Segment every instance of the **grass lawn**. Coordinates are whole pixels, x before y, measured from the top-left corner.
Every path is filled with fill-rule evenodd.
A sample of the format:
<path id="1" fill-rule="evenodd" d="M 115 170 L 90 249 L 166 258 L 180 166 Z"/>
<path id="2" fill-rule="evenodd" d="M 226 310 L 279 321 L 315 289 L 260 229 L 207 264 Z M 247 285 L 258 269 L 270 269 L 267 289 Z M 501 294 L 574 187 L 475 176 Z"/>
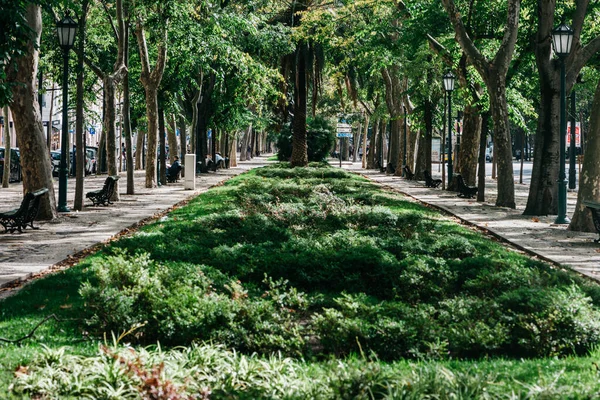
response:
<path id="1" fill-rule="evenodd" d="M 17 398 L 44 395 L 50 398 L 324 398 L 589 398 L 600 392 L 597 345 L 600 340 L 600 292 L 598 284 L 518 253 L 433 211 L 344 171 L 320 165 L 294 170 L 284 163 L 251 171 L 207 192 L 171 214 L 118 241 L 69 270 L 33 282 L 16 295 L 0 303 L 0 337 L 21 338 L 46 316 L 55 314 L 61 321 L 51 320 L 41 326 L 34 337 L 15 344 L 0 343 L 0 392 Z"/>

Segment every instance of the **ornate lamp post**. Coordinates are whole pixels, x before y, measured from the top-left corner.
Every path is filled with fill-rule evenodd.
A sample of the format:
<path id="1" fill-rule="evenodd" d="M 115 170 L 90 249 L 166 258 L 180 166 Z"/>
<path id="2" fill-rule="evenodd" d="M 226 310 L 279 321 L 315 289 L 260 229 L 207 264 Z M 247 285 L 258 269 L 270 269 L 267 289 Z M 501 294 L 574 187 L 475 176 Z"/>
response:
<path id="1" fill-rule="evenodd" d="M 60 46 L 63 50 L 63 63 L 64 61 L 62 91 L 63 97 L 61 151 L 61 157 L 59 175 L 59 185 L 58 212 L 69 212 L 67 205 L 67 184 L 68 166 L 67 161 L 69 157 L 68 146 L 69 131 L 68 128 L 68 77 L 69 51 L 73 46 L 78 25 L 70 16 L 68 10 L 63 19 L 56 24 L 57 33 Z"/>
<path id="2" fill-rule="evenodd" d="M 566 137 L 566 97 L 565 58 L 570 54 L 574 32 L 570 27 L 562 23 L 552 31 L 552 39 L 554 50 L 559 59 L 561 69 L 560 76 L 560 113 L 559 152 L 558 199 L 558 213 L 555 224 L 568 224 L 570 221 L 566 215 L 567 201 L 567 183 L 565 169 Z"/>
<path id="3" fill-rule="evenodd" d="M 446 90 L 448 99 L 448 141 L 449 145 L 448 156 L 448 182 L 451 182 L 453 177 L 453 166 L 452 133 L 452 121 L 451 94 L 454 89 L 455 83 L 455 77 L 451 72 L 447 72 L 443 77 L 443 81 L 444 89 Z"/>

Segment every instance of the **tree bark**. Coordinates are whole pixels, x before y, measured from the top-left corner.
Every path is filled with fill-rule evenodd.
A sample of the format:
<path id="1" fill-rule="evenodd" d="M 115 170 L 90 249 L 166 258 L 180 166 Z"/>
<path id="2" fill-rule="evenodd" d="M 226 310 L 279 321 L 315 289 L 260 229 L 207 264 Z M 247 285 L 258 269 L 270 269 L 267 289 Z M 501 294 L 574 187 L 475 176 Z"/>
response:
<path id="1" fill-rule="evenodd" d="M 144 168 L 142 161 L 145 156 L 144 142 L 145 132 L 139 130 L 139 127 L 137 132 L 136 139 L 136 147 L 135 166 L 135 170 L 139 170 Z"/>
<path id="2" fill-rule="evenodd" d="M 186 120 L 184 116 L 180 115 L 178 119 L 178 123 L 180 134 L 180 159 L 182 163 L 185 162 L 185 154 L 187 154 L 187 131 Z M 182 177 L 185 177 L 184 168 L 182 170 Z"/>
<path id="3" fill-rule="evenodd" d="M 8 188 L 10 179 L 11 151 L 11 136 L 10 121 L 9 117 L 10 111 L 8 106 L 3 107 L 4 127 L 3 131 L 4 137 L 4 160 L 3 171 L 2 188 Z"/>
<path id="4" fill-rule="evenodd" d="M 158 127 L 158 106 L 157 91 L 161 81 L 166 64 L 167 48 L 167 22 L 162 28 L 160 42 L 158 45 L 158 55 L 154 69 L 150 69 L 150 64 L 144 26 L 140 18 L 136 24 L 136 33 L 142 69 L 140 79 L 145 90 L 146 98 L 146 112 L 148 128 L 148 145 L 146 161 L 145 178 L 145 188 L 151 188 L 156 186 L 156 158 Z"/>
<path id="5" fill-rule="evenodd" d="M 27 43 L 27 53 L 11 61 L 7 69 L 8 75 L 7 80 L 16 84 L 10 87 L 14 99 L 10 105 L 21 155 L 21 165 L 23 177 L 23 193 L 48 187 L 48 195 L 41 198 L 40 209 L 38 219 L 52 219 L 56 217 L 56 201 L 52 176 L 50 156 L 45 141 L 44 130 L 36 94 L 36 80 L 39 57 L 38 47 L 42 29 L 41 9 L 39 5 L 28 4 L 26 17 L 28 25 L 32 32 L 31 40 Z"/>
<path id="6" fill-rule="evenodd" d="M 306 125 L 307 111 L 307 73 L 306 69 L 307 65 L 306 54 L 308 51 L 306 43 L 300 43 L 297 48 L 296 59 L 296 71 L 294 91 L 294 115 L 292 127 L 293 131 L 292 144 L 291 167 L 303 167 L 308 165 L 307 142 L 307 129 Z"/>
<path id="7" fill-rule="evenodd" d="M 375 169 L 376 163 L 376 157 L 378 157 L 379 148 L 378 145 L 380 139 L 379 136 L 379 117 L 372 123 L 372 133 L 370 143 L 370 150 L 367 159 L 367 169 Z"/>
<path id="8" fill-rule="evenodd" d="M 463 119 L 463 125 L 461 139 L 461 145 L 458 157 L 459 161 L 457 169 L 459 170 L 465 182 L 469 185 L 476 185 L 477 169 L 480 149 L 479 148 L 480 141 L 482 120 L 477 106 L 467 105 L 464 110 Z"/>
<path id="9" fill-rule="evenodd" d="M 495 133 L 495 146 L 498 156 L 498 193 L 496 205 L 506 207 L 515 208 L 514 185 L 511 144 L 506 96 L 506 75 L 514 50 L 517 37 L 520 7 L 520 0 L 508 0 L 507 15 L 507 21 L 504 36 L 496 54 L 492 60 L 488 60 L 477 48 L 468 34 L 453 0 L 441 0 L 451 20 L 455 33 L 456 39 L 467 56 L 486 84 L 489 94 Z"/>
<path id="10" fill-rule="evenodd" d="M 535 41 L 535 54 L 540 84 L 540 101 L 538 123 L 535 137 L 534 160 L 529 195 L 524 215 L 541 215 L 556 214 L 558 207 L 557 195 L 558 191 L 559 147 L 559 135 L 560 131 L 559 120 L 560 62 L 552 57 L 551 32 L 554 26 L 554 17 L 556 9 L 556 0 L 538 0 L 537 4 L 538 24 Z M 572 27 L 574 34 L 571 52 L 565 60 L 566 66 L 566 93 L 570 92 L 582 68 L 600 49 L 600 35 L 593 38 L 584 46 L 580 41 L 589 0 L 577 0 L 572 22 Z"/>
<path id="11" fill-rule="evenodd" d="M 177 140 L 176 125 L 176 119 L 174 114 L 170 114 L 169 117 L 169 123 L 168 121 L 169 129 L 167 130 L 168 134 L 169 154 L 169 160 L 171 165 L 173 163 L 176 156 L 179 156 L 179 144 Z"/>
<path id="12" fill-rule="evenodd" d="M 129 54 L 130 49 L 129 45 L 130 31 L 129 20 L 130 22 L 129 3 L 125 2 L 123 10 L 123 16 L 128 21 L 124 23 L 123 60 L 126 70 L 123 80 L 123 104 L 122 108 L 124 132 L 126 147 L 126 173 L 127 177 L 126 190 L 126 195 L 131 195 L 135 194 L 134 174 L 134 165 L 132 136 L 133 134 L 131 124 L 130 81 L 130 77 L 128 69 L 129 65 Z M 141 150 L 141 145 L 137 148 Z"/>
<path id="13" fill-rule="evenodd" d="M 385 87 L 385 95 L 386 103 L 391 120 L 390 137 L 389 142 L 387 167 L 386 174 L 393 174 L 400 170 L 399 166 L 400 142 L 401 120 L 402 105 L 401 98 L 401 84 L 398 76 L 399 72 L 399 68 L 396 64 L 392 66 L 381 70 Z"/>
<path id="14" fill-rule="evenodd" d="M 582 202 L 589 201 L 600 202 L 600 159 L 595 155 L 600 154 L 600 80 L 597 85 L 594 97 L 590 119 L 590 131 L 587 137 L 586 144 L 586 154 L 583 161 L 583 165 L 579 180 L 579 186 L 577 202 L 574 214 L 569 225 L 568 229 L 572 231 L 596 232 L 593 223 L 591 213 Z"/>
<path id="15" fill-rule="evenodd" d="M 159 181 L 161 185 L 166 185 L 166 138 L 165 133 L 166 129 L 165 122 L 165 113 L 163 108 L 159 105 L 158 114 L 158 118 L 159 146 Z"/>
<path id="16" fill-rule="evenodd" d="M 86 146 L 84 140 L 85 136 L 84 117 L 84 80 L 85 76 L 84 65 L 84 54 L 87 16 L 89 4 L 89 0 L 83 0 L 81 5 L 82 11 L 79 20 L 77 60 L 76 97 L 76 109 L 75 132 L 76 151 L 75 158 L 75 171 L 76 179 L 75 188 L 74 209 L 78 211 L 83 210 L 84 202 L 84 181 L 87 158 Z"/>

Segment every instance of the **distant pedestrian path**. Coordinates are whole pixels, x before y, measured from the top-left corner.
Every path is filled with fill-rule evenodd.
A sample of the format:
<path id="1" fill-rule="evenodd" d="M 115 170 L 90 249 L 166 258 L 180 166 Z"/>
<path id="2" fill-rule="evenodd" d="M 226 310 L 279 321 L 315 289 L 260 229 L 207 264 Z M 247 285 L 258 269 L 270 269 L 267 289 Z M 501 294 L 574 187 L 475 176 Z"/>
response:
<path id="1" fill-rule="evenodd" d="M 556 216 L 537 217 L 523 216 L 529 189 L 528 185 L 515 184 L 515 194 L 517 206 L 515 210 L 494 206 L 497 191 L 495 181 L 488 179 L 486 183 L 486 202 L 480 203 L 474 200 L 457 197 L 456 193 L 425 187 L 424 182 L 406 180 L 400 177 L 388 175 L 375 170 L 362 170 L 360 162 L 352 163 L 345 162 L 342 168 L 361 174 L 375 182 L 386 185 L 415 199 L 443 210 L 457 217 L 463 221 L 484 230 L 522 250 L 540 258 L 565 267 L 569 267 L 587 276 L 600 280 L 600 245 L 592 241 L 599 236 L 595 233 L 571 232 L 566 230 L 566 225 L 557 225 L 553 223 Z M 567 215 L 572 215 L 576 204 L 576 193 L 569 193 Z M 335 166 L 340 165 L 332 161 L 331 164 Z"/>
<path id="2" fill-rule="evenodd" d="M 83 211 L 60 214 L 56 220 L 35 222 L 40 230 L 27 229 L 20 234 L 0 234 L 0 297 L 6 295 L 12 285 L 21 280 L 52 270 L 58 270 L 71 264 L 70 259 L 75 255 L 109 239 L 144 220 L 159 216 L 175 205 L 206 191 L 211 187 L 247 170 L 268 164 L 267 156 L 260 156 L 248 161 L 239 162 L 237 167 L 199 175 L 196 178 L 196 191 L 184 190 L 183 180 L 151 189 L 145 188 L 145 171 L 135 171 L 136 195 L 125 195 L 125 178 L 120 180 L 120 201 L 109 207 L 89 207 L 91 202 L 87 201 Z M 13 184 L 8 189 L 4 188 L 0 189 L 3 210 L 18 207 L 23 197 L 21 184 Z M 85 191 L 100 189 L 106 179 L 106 175 L 86 177 Z M 72 205 L 74 194 L 74 180 L 69 180 L 68 204 Z M 55 180 L 56 191 L 58 184 Z"/>

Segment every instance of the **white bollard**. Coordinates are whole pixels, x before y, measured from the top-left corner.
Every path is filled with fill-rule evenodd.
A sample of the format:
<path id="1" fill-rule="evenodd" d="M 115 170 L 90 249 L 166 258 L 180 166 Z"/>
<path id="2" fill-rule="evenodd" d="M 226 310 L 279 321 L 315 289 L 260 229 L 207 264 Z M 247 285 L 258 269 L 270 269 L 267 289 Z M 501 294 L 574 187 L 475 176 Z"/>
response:
<path id="1" fill-rule="evenodd" d="M 196 154 L 185 154 L 185 162 L 184 167 L 185 165 L 184 190 L 195 190 L 196 186 L 196 170 L 195 172 L 196 166 Z"/>

